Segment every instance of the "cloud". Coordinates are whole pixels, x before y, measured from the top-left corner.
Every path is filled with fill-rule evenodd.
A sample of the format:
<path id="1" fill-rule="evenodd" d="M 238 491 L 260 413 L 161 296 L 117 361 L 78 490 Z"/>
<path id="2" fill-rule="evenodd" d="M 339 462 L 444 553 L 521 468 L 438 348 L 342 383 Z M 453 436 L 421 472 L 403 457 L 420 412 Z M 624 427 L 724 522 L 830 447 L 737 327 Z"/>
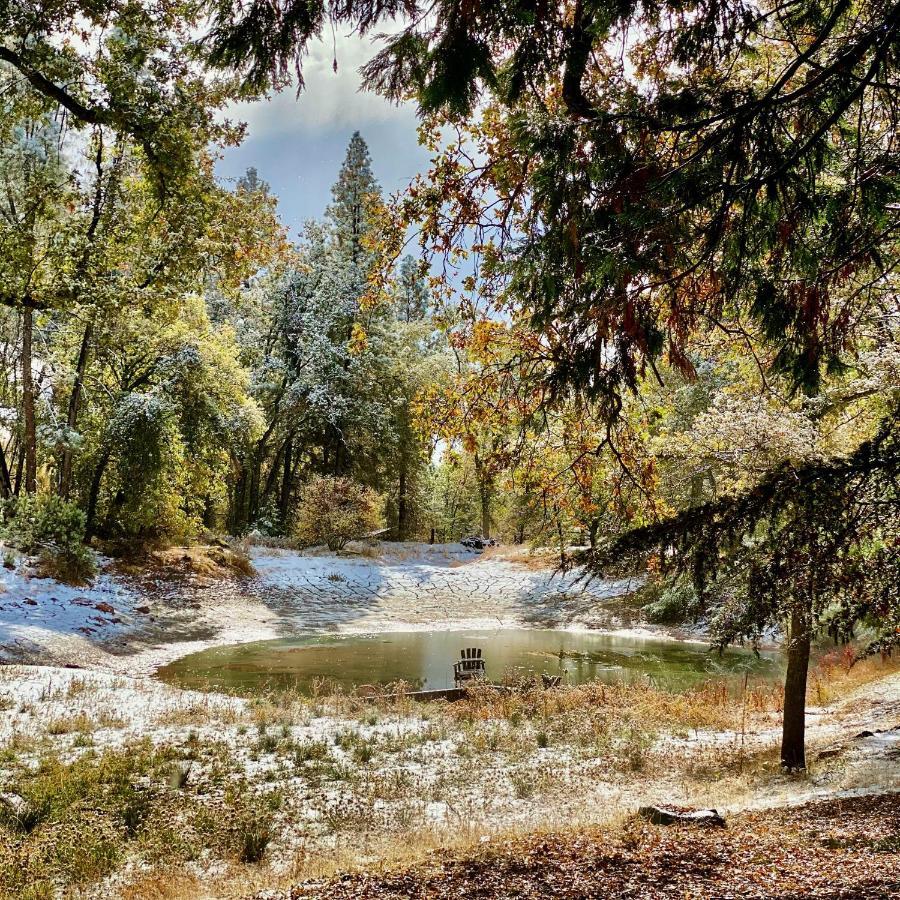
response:
<path id="1" fill-rule="evenodd" d="M 297 97 L 295 87 L 289 87 L 265 101 L 232 104 L 227 111 L 227 116 L 247 123 L 252 138 L 267 138 L 282 135 L 328 131 L 343 127 L 362 128 L 369 124 L 411 120 L 412 104 L 393 105 L 372 92 L 360 90 L 359 68 L 377 52 L 377 42 L 356 35 L 338 36 L 334 40 L 320 41 L 312 45 L 302 64 L 305 83 L 304 91 Z M 337 72 L 332 71 L 335 58 L 338 64 Z"/>

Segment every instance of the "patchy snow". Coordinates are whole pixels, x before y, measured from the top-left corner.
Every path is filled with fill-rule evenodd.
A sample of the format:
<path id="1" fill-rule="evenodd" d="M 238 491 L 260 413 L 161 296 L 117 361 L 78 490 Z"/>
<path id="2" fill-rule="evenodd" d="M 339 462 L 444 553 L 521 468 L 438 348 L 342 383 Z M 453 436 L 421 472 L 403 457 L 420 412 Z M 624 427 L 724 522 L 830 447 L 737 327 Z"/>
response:
<path id="1" fill-rule="evenodd" d="M 8 655 L 39 655 L 49 642 L 62 649 L 66 646 L 75 654 L 94 639 L 109 639 L 132 628 L 135 621 L 136 595 L 108 574 L 101 573 L 90 587 L 73 587 L 34 575 L 23 561 L 14 568 L 0 570 L 0 651 L 5 650 Z"/>
<path id="2" fill-rule="evenodd" d="M 58 668 L 9 665 L 0 669 L 0 746 L 16 747 L 15 766 L 31 766 L 50 750 L 69 760 L 87 753 L 126 747 L 142 740 L 189 751 L 195 784 L 224 764 L 233 779 L 247 779 L 260 793 L 278 789 L 284 795 L 283 823 L 273 861 L 288 861 L 303 848 L 330 848 L 403 821 L 414 827 L 455 828 L 462 817 L 472 829 L 488 834 L 512 828 L 596 822 L 644 804 L 714 805 L 729 812 L 881 791 L 900 791 L 900 672 L 864 687 L 840 702 L 817 710 L 809 732 L 810 758 L 837 741 L 841 753 L 814 763 L 803 779 L 765 771 L 742 779 L 732 774 L 719 781 L 692 777 L 692 769 L 715 771 L 726 755 L 733 763 L 740 736 L 732 731 L 696 733 L 691 739 L 660 735 L 648 749 L 643 770 L 632 772 L 612 747 L 588 746 L 576 740 L 540 747 L 532 730 L 540 724 L 496 719 L 465 723 L 442 717 L 440 708 L 345 710 L 312 700 L 289 706 L 267 707 L 267 703 L 177 689 L 150 679 Z M 747 753 L 777 747 L 778 729 L 765 718 L 754 717 L 746 739 Z"/>
<path id="3" fill-rule="evenodd" d="M 468 551 L 460 545 L 387 544 L 364 556 L 339 556 L 255 548 L 252 555 L 256 576 L 213 579 L 175 569 L 140 575 L 123 574 L 108 560 L 102 560 L 102 571 L 90 587 L 74 588 L 34 576 L 25 563 L 0 573 L 0 660 L 82 665 L 131 674 L 146 673 L 178 657 L 213 645 L 254 641 L 306 633 L 370 633 L 401 630 L 515 627 L 592 628 L 617 633 L 659 635 L 633 619 L 634 613 L 617 602 L 638 583 L 632 579 L 581 581 L 577 573 L 559 574 L 551 567 L 539 568 Z"/>
<path id="4" fill-rule="evenodd" d="M 426 627 L 478 627 L 482 625 L 531 625 L 537 627 L 618 627 L 623 623 L 601 604 L 631 592 L 638 583 L 633 579 L 581 583 L 579 573 L 559 574 L 551 568 L 534 570 L 515 563 L 475 554 L 458 545 L 424 546 L 418 553 L 389 556 L 382 559 L 304 556 L 293 553 L 254 553 L 253 561 L 258 573 L 257 588 L 275 603 L 282 601 L 293 606 L 308 628 L 358 633 Z"/>

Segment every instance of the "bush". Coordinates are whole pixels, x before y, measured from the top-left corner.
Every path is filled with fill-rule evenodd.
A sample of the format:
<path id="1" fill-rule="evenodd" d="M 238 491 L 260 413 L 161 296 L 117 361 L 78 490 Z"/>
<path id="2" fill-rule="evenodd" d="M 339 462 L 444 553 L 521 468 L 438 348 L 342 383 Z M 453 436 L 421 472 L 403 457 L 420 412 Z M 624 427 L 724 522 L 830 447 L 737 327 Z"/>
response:
<path id="1" fill-rule="evenodd" d="M 696 620 L 702 612 L 700 600 L 692 584 L 687 581 L 679 580 L 670 584 L 654 586 L 650 589 L 654 598 L 642 608 L 649 622 L 674 625 Z"/>
<path id="2" fill-rule="evenodd" d="M 271 825 L 267 818 L 259 814 L 248 814 L 238 822 L 238 854 L 241 862 L 250 863 L 259 863 L 264 857 L 272 836 Z"/>
<path id="3" fill-rule="evenodd" d="M 338 477 L 316 477 L 304 487 L 301 503 L 296 516 L 295 533 L 298 539 L 306 545 L 325 544 L 332 551 L 340 550 L 352 539 L 362 537 L 382 526 L 381 499 L 374 491 L 348 478 Z"/>
<path id="4" fill-rule="evenodd" d="M 94 556 L 84 544 L 85 526 L 85 514 L 74 504 L 56 496 L 38 495 L 24 495 L 4 503 L 2 507 L 2 536 L 25 553 L 40 554 L 40 564 L 43 574 L 61 581 L 78 584 L 88 581 L 96 571 Z"/>

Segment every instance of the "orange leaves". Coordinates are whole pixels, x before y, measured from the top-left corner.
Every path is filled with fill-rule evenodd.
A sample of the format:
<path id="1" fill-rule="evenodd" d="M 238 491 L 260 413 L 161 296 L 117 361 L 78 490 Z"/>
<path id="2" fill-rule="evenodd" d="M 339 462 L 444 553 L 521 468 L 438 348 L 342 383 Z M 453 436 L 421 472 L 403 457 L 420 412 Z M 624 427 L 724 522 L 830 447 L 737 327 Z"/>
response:
<path id="1" fill-rule="evenodd" d="M 483 363 L 493 361 L 504 344 L 504 339 L 507 335 L 507 329 L 502 323 L 490 320 L 482 320 L 477 322 L 472 326 L 469 347 L 473 360 Z"/>

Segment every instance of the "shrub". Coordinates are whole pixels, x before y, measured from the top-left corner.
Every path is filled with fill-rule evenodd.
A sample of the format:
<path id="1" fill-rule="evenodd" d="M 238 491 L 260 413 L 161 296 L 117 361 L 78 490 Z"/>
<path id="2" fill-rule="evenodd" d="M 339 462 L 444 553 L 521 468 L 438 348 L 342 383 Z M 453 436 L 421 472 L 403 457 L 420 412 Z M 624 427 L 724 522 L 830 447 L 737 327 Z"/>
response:
<path id="1" fill-rule="evenodd" d="M 23 495 L 2 505 L 2 535 L 25 553 L 39 553 L 42 573 L 61 581 L 78 584 L 88 581 L 96 571 L 95 559 L 91 551 L 84 545 L 85 525 L 85 514 L 74 504 L 54 495 Z"/>
<path id="2" fill-rule="evenodd" d="M 316 477 L 304 487 L 301 503 L 296 516 L 295 533 L 300 541 L 308 545 L 325 544 L 332 551 L 341 550 L 351 540 L 376 530 L 382 525 L 381 499 L 374 491 L 348 478 L 338 477 Z"/>
<path id="3" fill-rule="evenodd" d="M 238 824 L 238 842 L 239 858 L 241 862 L 250 863 L 258 863 L 263 859 L 272 837 L 271 826 L 267 818 L 259 814 L 254 815 L 250 814 L 242 818 Z"/>
<path id="4" fill-rule="evenodd" d="M 700 600 L 693 585 L 683 580 L 679 580 L 660 589 L 654 590 L 655 598 L 643 607 L 643 611 L 648 621 L 658 624 L 679 624 L 689 621 L 696 621 L 702 611 Z"/>

